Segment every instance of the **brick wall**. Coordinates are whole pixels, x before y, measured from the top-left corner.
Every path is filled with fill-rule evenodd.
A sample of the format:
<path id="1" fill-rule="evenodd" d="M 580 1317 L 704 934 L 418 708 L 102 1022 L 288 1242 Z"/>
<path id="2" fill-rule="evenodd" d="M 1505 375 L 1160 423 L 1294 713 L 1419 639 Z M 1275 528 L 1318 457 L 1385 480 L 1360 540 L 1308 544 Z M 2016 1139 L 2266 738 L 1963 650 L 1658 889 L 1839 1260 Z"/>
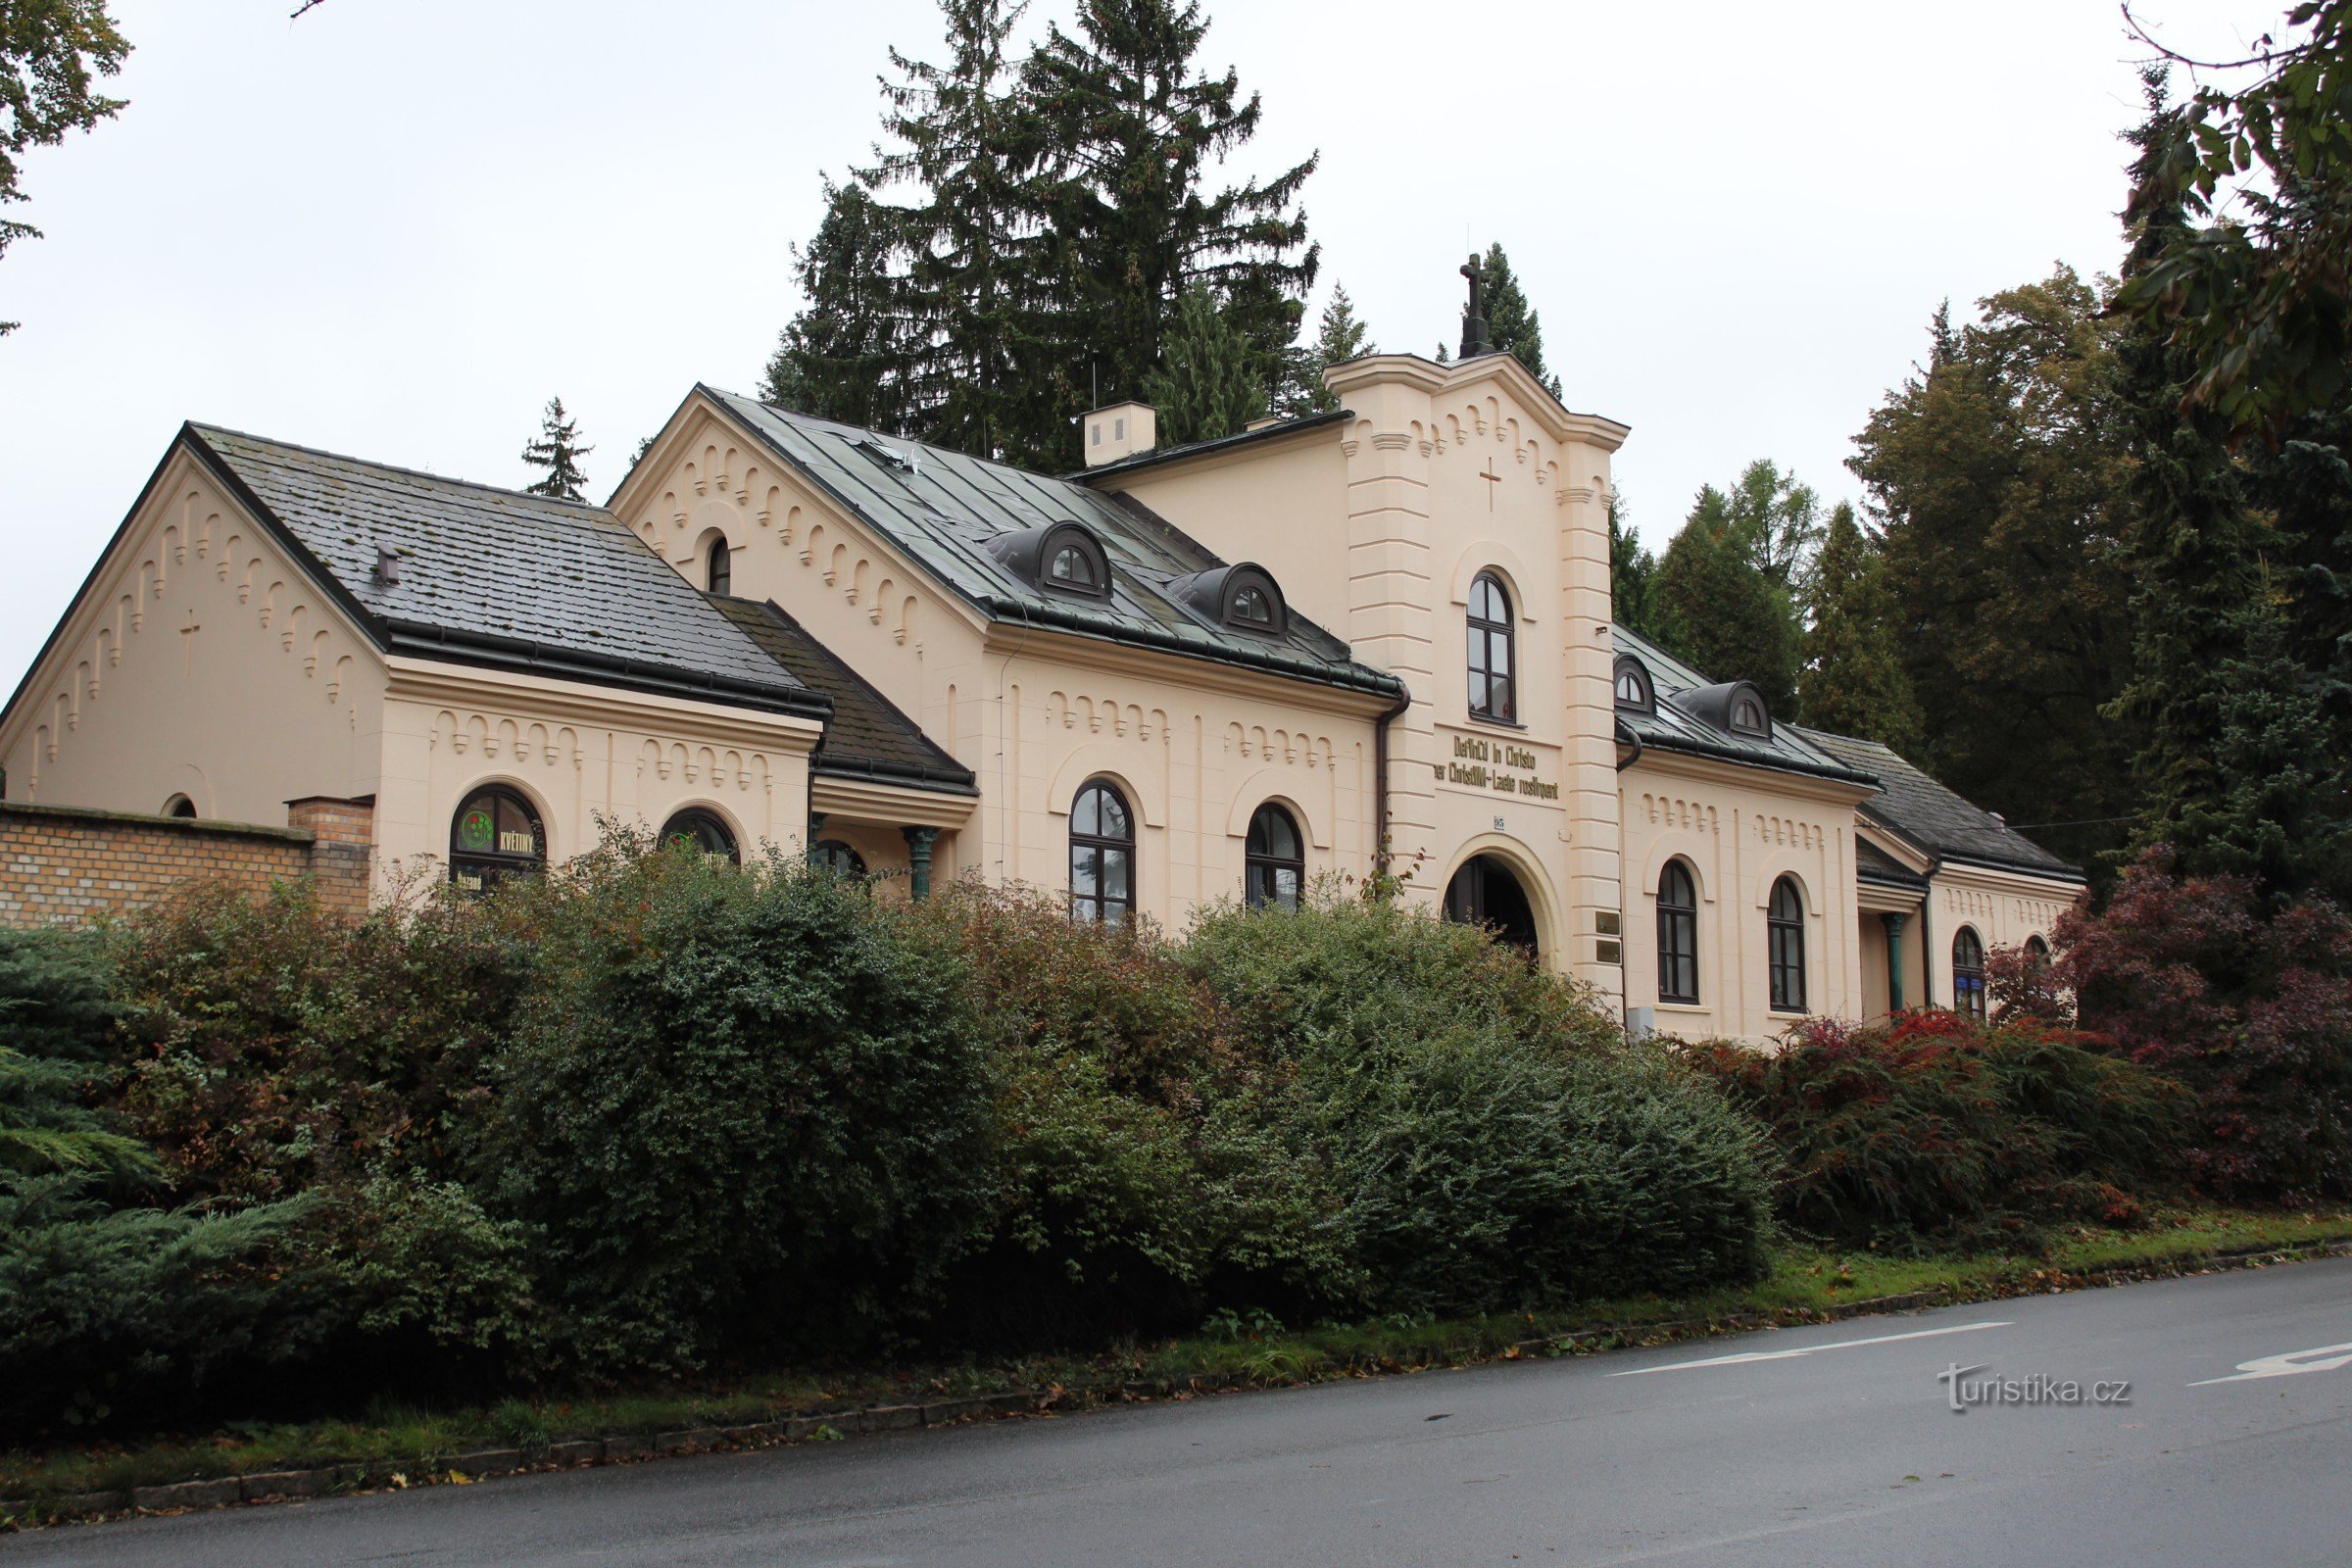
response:
<path id="1" fill-rule="evenodd" d="M 324 905 L 354 917 L 367 909 L 372 853 L 372 801 L 312 798 L 289 803 L 289 826 L 277 828 L 0 801 L 0 926 L 78 925 L 100 915 L 127 913 L 158 903 L 176 886 L 191 880 L 221 880 L 260 895 L 273 882 L 313 876 Z"/>

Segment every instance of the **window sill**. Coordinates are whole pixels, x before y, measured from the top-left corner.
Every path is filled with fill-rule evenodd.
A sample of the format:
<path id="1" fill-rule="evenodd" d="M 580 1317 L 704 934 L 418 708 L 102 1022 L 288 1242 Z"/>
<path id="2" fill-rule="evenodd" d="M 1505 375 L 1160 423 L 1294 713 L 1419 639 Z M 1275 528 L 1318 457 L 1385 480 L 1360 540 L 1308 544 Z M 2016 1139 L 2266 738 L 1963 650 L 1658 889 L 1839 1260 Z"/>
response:
<path id="1" fill-rule="evenodd" d="M 1689 1014 L 1700 1014 L 1709 1013 L 1712 1009 L 1702 1003 L 1694 1002 L 1672 1002 L 1661 1000 L 1654 1004 L 1656 1010 Z"/>
<path id="2" fill-rule="evenodd" d="M 1466 723 L 1524 732 L 1530 727 L 1522 722 L 1490 717 L 1473 712 L 1468 715 Z"/>

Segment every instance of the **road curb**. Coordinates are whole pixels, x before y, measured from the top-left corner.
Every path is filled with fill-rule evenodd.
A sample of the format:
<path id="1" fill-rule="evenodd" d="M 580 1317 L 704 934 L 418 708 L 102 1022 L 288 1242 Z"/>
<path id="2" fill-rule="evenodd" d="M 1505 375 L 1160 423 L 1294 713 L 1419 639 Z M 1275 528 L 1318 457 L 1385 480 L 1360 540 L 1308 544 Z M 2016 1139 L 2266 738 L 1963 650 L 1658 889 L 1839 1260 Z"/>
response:
<path id="1" fill-rule="evenodd" d="M 2251 1248 L 2110 1264 L 2096 1269 L 2035 1271 L 1977 1288 L 1942 1288 L 1802 1309 L 1608 1326 L 1516 1342 L 1492 1350 L 1410 1366 L 1383 1358 L 1357 1358 L 1292 1376 L 1258 1377 L 1234 1372 L 1118 1382 L 797 1415 L 734 1426 L 569 1437 L 533 1448 L 475 1449 L 410 1462 L 342 1462 L 302 1469 L 184 1479 L 176 1482 L 27 1499 L 0 1499 L 0 1528 L 85 1522 L 133 1514 L 166 1514 L 442 1484 L 465 1485 L 513 1475 L 840 1440 L 854 1435 L 934 1428 L 1242 1390 L 1289 1387 L 1340 1377 L 1389 1376 L 1432 1365 L 1463 1366 L 1571 1354 L 1937 1308 L 1977 1301 L 2117 1286 L 2352 1254 L 2352 1235 L 2287 1248 Z"/>

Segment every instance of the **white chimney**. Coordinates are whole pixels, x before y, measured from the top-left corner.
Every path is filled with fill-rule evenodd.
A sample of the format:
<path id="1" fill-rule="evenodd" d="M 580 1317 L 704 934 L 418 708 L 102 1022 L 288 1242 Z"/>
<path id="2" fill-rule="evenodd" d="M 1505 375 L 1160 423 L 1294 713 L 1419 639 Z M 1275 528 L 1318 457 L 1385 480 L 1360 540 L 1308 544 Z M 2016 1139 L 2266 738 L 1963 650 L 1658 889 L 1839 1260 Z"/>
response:
<path id="1" fill-rule="evenodd" d="M 1156 441 L 1156 416 L 1154 408 L 1138 402 L 1122 402 L 1090 412 L 1084 418 L 1085 463 L 1090 468 L 1152 450 Z"/>

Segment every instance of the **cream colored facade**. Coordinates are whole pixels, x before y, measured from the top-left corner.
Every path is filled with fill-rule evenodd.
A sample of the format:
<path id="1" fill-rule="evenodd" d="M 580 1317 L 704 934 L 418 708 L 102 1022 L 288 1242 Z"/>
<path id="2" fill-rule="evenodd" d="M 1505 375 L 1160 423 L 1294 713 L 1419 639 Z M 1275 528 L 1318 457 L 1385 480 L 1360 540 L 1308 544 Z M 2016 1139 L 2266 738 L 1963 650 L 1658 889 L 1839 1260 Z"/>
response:
<path id="1" fill-rule="evenodd" d="M 1446 364 L 1377 355 L 1330 372 L 1344 411 L 1192 449 L 1153 452 L 1152 410 L 1106 409 L 1082 484 L 1219 560 L 1263 566 L 1295 614 L 1335 635 L 1371 681 L 1101 634 L 997 604 L 887 527 L 843 480 L 717 393 L 690 394 L 604 509 L 582 509 L 581 525 L 623 532 L 693 586 L 776 607 L 958 767 L 964 782 L 825 764 L 826 718 L 509 660 L 420 655 L 271 528 L 188 437 L 176 444 L 0 722 L 8 798 L 150 812 L 184 795 L 202 817 L 272 822 L 300 796 L 372 799 L 382 870 L 447 854 L 458 804 L 487 782 L 518 790 L 541 815 L 554 860 L 592 846 L 600 817 L 656 825 L 689 806 L 715 813 L 742 846 L 845 843 L 874 871 L 965 875 L 1057 891 L 1069 885 L 1072 801 L 1089 781 L 1110 780 L 1135 810 L 1135 909 L 1179 930 L 1204 906 L 1241 896 L 1251 814 L 1277 803 L 1302 829 L 1305 873 L 1367 878 L 1387 859 L 1412 903 L 1435 913 L 1465 864 L 1499 867 L 1527 901 L 1536 952 L 1636 1020 L 1675 1034 L 1771 1037 L 1806 1015 L 1878 1016 L 1893 997 L 1950 1004 L 1949 941 L 1966 924 L 1987 948 L 2047 935 L 2080 887 L 2068 878 L 1952 862 L 1872 819 L 1869 781 L 1638 744 L 1617 706 L 1606 514 L 1611 462 L 1627 427 L 1562 408 L 1508 355 Z M 1472 712 L 1463 652 L 1481 575 L 1508 594 L 1516 691 L 1508 722 Z M 1655 900 L 1664 866 L 1679 858 L 1698 888 L 1699 1002 L 1659 1001 Z M 1767 976 L 1766 906 L 1785 877 L 1802 893 L 1804 1008 L 1774 1009 Z M 1864 866 L 1863 834 L 1900 872 Z"/>

